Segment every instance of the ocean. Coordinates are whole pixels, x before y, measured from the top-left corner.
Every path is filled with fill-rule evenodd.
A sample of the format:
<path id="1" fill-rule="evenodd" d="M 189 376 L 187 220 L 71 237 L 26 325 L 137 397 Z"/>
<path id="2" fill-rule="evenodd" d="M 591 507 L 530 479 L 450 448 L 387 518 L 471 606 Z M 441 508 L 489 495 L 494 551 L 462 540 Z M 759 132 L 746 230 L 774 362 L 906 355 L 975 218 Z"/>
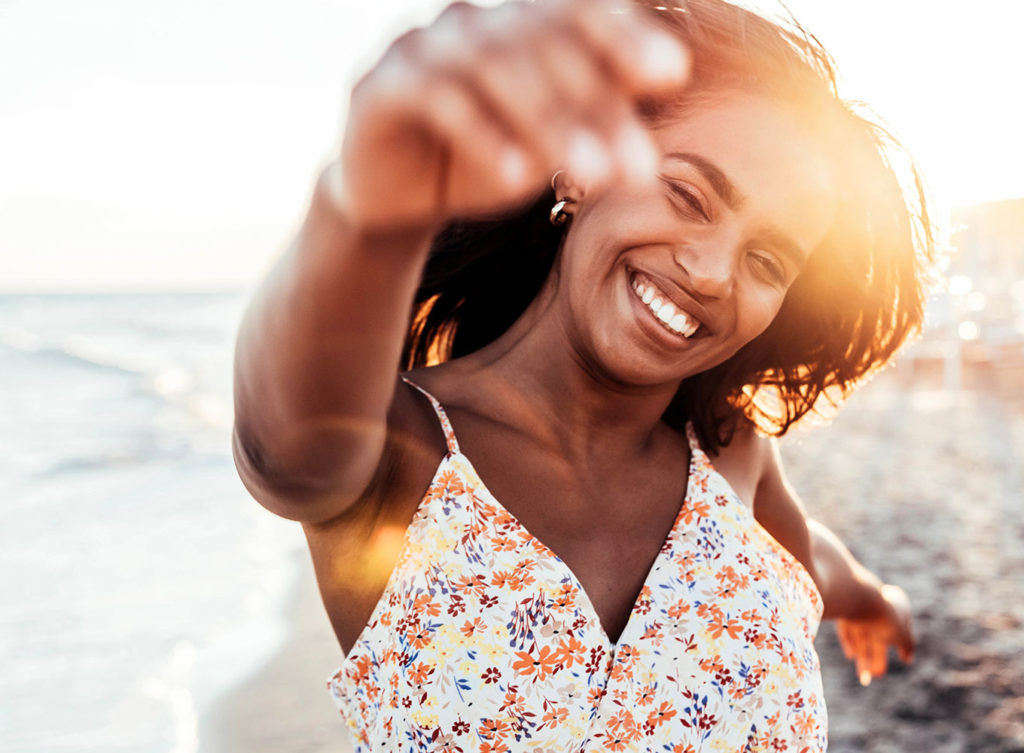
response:
<path id="1" fill-rule="evenodd" d="M 305 552 L 300 527 L 269 514 L 246 494 L 231 460 L 231 364 L 234 336 L 248 296 L 239 294 L 0 295 L 0 748 L 21 753 L 98 750 L 140 753 L 192 753 L 198 749 L 198 720 L 212 701 L 254 672 L 285 639 L 282 605 Z"/>

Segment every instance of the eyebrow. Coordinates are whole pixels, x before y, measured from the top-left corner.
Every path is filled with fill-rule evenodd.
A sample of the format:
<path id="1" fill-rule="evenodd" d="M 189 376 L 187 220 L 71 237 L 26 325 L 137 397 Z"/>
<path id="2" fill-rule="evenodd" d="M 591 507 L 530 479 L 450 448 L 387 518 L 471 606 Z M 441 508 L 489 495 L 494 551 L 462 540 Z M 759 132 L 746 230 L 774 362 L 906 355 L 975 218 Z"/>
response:
<path id="1" fill-rule="evenodd" d="M 723 200 L 730 210 L 736 211 L 744 206 L 745 198 L 719 167 L 701 155 L 685 152 L 671 152 L 666 154 L 665 158 L 683 161 L 693 166 L 711 186 L 717 195 Z M 770 227 L 764 234 L 766 238 L 800 268 L 805 263 L 809 255 L 802 247 L 786 234 L 776 227 Z"/>

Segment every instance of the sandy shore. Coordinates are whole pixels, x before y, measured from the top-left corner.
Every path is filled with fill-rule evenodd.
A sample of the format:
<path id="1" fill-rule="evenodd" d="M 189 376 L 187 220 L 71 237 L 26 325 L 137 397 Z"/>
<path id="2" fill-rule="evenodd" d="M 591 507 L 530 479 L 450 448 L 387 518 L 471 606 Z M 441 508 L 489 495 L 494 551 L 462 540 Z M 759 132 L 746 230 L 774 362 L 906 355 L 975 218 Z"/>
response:
<path id="1" fill-rule="evenodd" d="M 818 642 L 829 700 L 831 753 L 1024 753 L 1024 402 L 1015 392 L 1024 375 L 976 370 L 969 373 L 960 395 L 945 394 L 932 374 L 889 372 L 856 394 L 829 428 L 801 431 L 785 440 L 783 450 L 790 478 L 812 514 L 834 528 L 863 562 L 889 581 L 902 585 L 912 598 L 919 641 L 918 659 L 911 668 L 897 666 L 890 675 L 862 689 L 839 649 L 832 625 L 823 626 Z M 202 753 L 345 753 L 350 750 L 345 730 L 323 685 L 326 677 L 341 658 L 308 571 L 299 579 L 290 608 L 294 629 L 288 643 L 270 663 L 205 714 L 200 732 Z"/>
<path id="2" fill-rule="evenodd" d="M 292 625 L 289 636 L 279 652 L 255 674 L 223 697 L 200 716 L 199 753 L 351 753 L 346 729 L 326 688 L 326 680 L 342 659 L 342 654 L 327 620 L 315 583 L 311 565 L 306 565 L 298 575 L 287 609 Z"/>
<path id="3" fill-rule="evenodd" d="M 912 598 L 919 645 L 915 664 L 861 689 L 837 645 L 833 625 L 825 625 L 817 643 L 822 660 L 830 715 L 830 752 L 1021 753 L 1024 749 L 1024 401 L 1021 396 L 1024 373 L 977 368 L 965 374 L 965 390 L 956 396 L 941 392 L 939 380 L 928 374 L 888 373 L 854 396 L 830 427 L 791 437 L 783 447 L 789 475 L 811 513 L 835 529 L 862 561 L 887 580 L 902 585 Z"/>

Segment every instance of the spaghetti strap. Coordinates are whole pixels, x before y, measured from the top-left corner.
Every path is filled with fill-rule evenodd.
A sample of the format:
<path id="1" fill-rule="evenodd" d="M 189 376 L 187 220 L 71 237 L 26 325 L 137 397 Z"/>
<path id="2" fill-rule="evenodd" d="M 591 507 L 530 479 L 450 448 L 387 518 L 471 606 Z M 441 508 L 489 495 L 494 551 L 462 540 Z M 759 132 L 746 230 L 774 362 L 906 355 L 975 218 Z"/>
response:
<path id="1" fill-rule="evenodd" d="M 708 464 L 709 460 L 701 445 L 694 426 L 692 422 L 688 421 L 685 427 L 685 431 L 689 447 L 691 454 L 699 462 Z"/>
<path id="2" fill-rule="evenodd" d="M 401 376 L 402 381 L 417 390 L 429 400 L 437 416 L 446 440 L 449 455 L 460 454 L 459 446 L 455 434 L 448 417 L 444 409 L 436 398 L 426 390 L 404 376 Z"/>

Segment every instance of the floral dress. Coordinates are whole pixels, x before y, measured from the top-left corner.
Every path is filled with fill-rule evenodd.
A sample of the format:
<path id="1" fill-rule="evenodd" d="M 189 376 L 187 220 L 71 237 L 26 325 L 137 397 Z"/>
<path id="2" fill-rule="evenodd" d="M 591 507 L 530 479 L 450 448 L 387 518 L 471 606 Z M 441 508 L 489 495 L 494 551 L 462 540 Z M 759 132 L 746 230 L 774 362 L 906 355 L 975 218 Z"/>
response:
<path id="1" fill-rule="evenodd" d="M 611 643 L 575 573 L 496 501 L 461 450 L 444 410 L 432 396 L 413 384 L 431 400 L 446 435 L 448 450 L 408 528 L 396 566 L 367 624 L 327 686 L 349 728 L 356 751 L 460 751 L 464 753 L 615 751 L 654 751 L 671 753 L 779 751 L 809 753 L 826 750 L 826 717 L 818 658 L 812 644 L 823 606 L 809 573 L 754 518 L 702 451 L 691 426 L 687 428 L 691 457 L 686 496 L 616 644 Z"/>

